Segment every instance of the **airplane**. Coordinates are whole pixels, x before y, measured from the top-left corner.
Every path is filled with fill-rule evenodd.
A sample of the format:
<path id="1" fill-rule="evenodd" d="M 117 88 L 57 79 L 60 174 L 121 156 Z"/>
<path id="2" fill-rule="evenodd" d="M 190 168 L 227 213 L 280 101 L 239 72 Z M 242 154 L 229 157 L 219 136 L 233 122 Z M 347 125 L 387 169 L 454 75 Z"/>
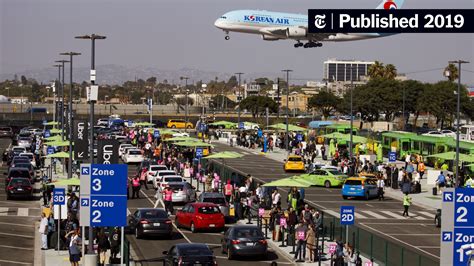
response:
<path id="1" fill-rule="evenodd" d="M 321 47 L 323 42 L 332 41 L 336 42 L 345 41 L 351 41 L 369 39 L 388 36 L 393 34 L 365 33 L 308 33 L 308 15 L 256 10 L 234 10 L 226 13 L 216 20 L 214 25 L 226 33 L 225 39 L 229 41 L 229 32 L 235 32 L 255 34 L 261 35 L 263 40 L 272 41 L 288 39 L 297 41 L 294 45 L 295 48 L 302 47 L 306 48 Z M 397 9 L 402 7 L 404 0 L 384 0 L 375 9 Z M 301 41 L 307 41 L 304 45 Z"/>

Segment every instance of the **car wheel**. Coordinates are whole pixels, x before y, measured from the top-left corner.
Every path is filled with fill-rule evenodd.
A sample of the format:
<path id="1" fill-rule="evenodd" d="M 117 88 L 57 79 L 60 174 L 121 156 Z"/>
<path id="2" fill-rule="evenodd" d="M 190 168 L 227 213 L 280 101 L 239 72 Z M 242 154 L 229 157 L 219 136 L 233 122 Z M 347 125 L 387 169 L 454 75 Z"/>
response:
<path id="1" fill-rule="evenodd" d="M 11 197 L 8 193 L 7 195 L 7 200 L 10 200 L 11 198 Z"/>
<path id="2" fill-rule="evenodd" d="M 194 223 L 192 222 L 190 226 L 190 229 L 192 233 L 196 233 L 196 229 Z"/>
<path id="3" fill-rule="evenodd" d="M 138 239 L 142 238 L 142 235 L 139 231 L 138 227 L 136 227 L 135 230 L 135 235 L 136 239 Z"/>
<path id="4" fill-rule="evenodd" d="M 188 125 L 186 128 L 189 129 L 193 128 L 192 127 Z"/>
<path id="5" fill-rule="evenodd" d="M 176 125 L 172 125 L 171 128 L 176 128 Z"/>
<path id="6" fill-rule="evenodd" d="M 325 188 L 330 188 L 331 186 L 331 184 L 329 180 L 326 180 L 324 183 Z"/>
<path id="7" fill-rule="evenodd" d="M 343 195 L 343 197 L 342 195 L 343 199 L 347 199 L 348 197 Z"/>
<path id="8" fill-rule="evenodd" d="M 234 258 L 234 254 L 233 256 L 231 248 L 228 247 L 227 250 L 227 258 L 228 260 L 232 260 Z"/>

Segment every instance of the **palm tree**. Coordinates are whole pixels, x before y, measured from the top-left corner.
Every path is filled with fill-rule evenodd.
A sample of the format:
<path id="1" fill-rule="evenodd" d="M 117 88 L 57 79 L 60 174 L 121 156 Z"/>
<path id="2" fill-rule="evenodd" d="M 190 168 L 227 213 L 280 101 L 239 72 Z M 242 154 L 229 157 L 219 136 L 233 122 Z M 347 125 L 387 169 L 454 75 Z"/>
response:
<path id="1" fill-rule="evenodd" d="M 397 75 L 397 71 L 396 67 L 392 64 L 387 64 L 384 69 L 383 77 L 387 79 L 395 79 L 395 78 Z"/>
<path id="2" fill-rule="evenodd" d="M 369 66 L 368 71 L 368 75 L 370 78 L 371 79 L 379 78 L 383 77 L 384 73 L 384 67 L 383 63 L 379 62 L 380 61 L 375 61 L 375 63 Z"/>
<path id="3" fill-rule="evenodd" d="M 448 80 L 452 82 L 458 79 L 458 69 L 455 65 L 450 63 L 444 70 L 444 76 L 448 78 Z"/>

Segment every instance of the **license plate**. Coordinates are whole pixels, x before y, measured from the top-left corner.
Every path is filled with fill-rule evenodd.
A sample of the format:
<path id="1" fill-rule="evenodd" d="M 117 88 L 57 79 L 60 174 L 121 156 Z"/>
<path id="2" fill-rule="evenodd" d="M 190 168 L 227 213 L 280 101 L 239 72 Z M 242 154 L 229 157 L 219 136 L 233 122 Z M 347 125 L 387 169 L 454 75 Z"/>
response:
<path id="1" fill-rule="evenodd" d="M 23 191 L 23 189 L 21 188 L 16 189 L 19 191 Z"/>
<path id="2" fill-rule="evenodd" d="M 350 188 L 350 190 L 355 190 L 355 188 Z"/>
<path id="3" fill-rule="evenodd" d="M 215 224 L 210 224 L 209 227 L 215 227 Z"/>
<path id="4" fill-rule="evenodd" d="M 246 243 L 246 246 L 253 246 L 255 244 L 251 243 Z"/>
<path id="5" fill-rule="evenodd" d="M 155 223 L 152 225 L 156 226 L 160 226 L 160 223 Z"/>

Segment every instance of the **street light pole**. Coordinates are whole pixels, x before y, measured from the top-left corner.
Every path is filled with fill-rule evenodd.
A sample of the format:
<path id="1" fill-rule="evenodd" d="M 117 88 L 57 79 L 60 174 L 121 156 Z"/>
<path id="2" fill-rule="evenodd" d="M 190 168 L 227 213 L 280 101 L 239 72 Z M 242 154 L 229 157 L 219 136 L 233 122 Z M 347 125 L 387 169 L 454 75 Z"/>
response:
<path id="1" fill-rule="evenodd" d="M 282 72 L 286 72 L 287 91 L 286 94 L 287 98 L 286 99 L 286 120 L 285 118 L 286 124 L 285 143 L 285 146 L 288 153 L 289 153 L 289 73 L 293 71 L 294 70 L 286 69 L 284 70 L 282 70 Z"/>
<path id="2" fill-rule="evenodd" d="M 239 72 L 236 73 L 236 75 L 238 75 L 238 92 L 238 127 L 239 127 L 241 119 L 241 109 L 240 104 L 242 95 L 241 90 L 241 75 L 245 73 Z"/>
<path id="3" fill-rule="evenodd" d="M 89 149 L 90 163 L 93 164 L 94 162 L 94 103 L 97 99 L 93 99 L 93 87 L 95 84 L 96 75 L 95 70 L 95 40 L 106 39 L 106 36 L 103 36 L 95 34 L 90 35 L 76 36 L 75 39 L 86 39 L 91 40 L 91 63 L 90 80 L 91 84 L 90 91 L 90 115 L 89 113 L 90 121 L 90 144 Z M 89 237 L 88 254 L 95 254 L 92 243 L 94 238 L 93 236 L 92 227 L 89 230 Z"/>
<path id="4" fill-rule="evenodd" d="M 68 179 L 72 178 L 72 163 L 73 155 L 72 151 L 73 131 L 73 119 L 72 115 L 73 109 L 73 100 L 72 102 L 73 94 L 73 56 L 80 55 L 82 54 L 75 52 L 65 52 L 67 53 L 62 53 L 59 55 L 69 55 L 70 57 L 70 75 L 69 106 L 68 111 L 69 119 L 69 124 L 68 122 L 69 130 L 69 151 L 68 170 L 69 168 L 68 175 Z"/>
<path id="5" fill-rule="evenodd" d="M 60 119 L 61 127 L 61 138 L 63 142 L 64 140 L 64 83 L 65 67 L 65 63 L 66 63 L 70 62 L 66 60 L 58 60 L 54 62 L 61 63 L 62 65 L 62 75 L 60 83 L 60 93 L 61 109 L 60 113 L 61 115 Z"/>
<path id="6" fill-rule="evenodd" d="M 353 88 L 354 90 L 353 81 L 353 68 L 352 63 L 349 67 L 349 68 L 351 72 L 351 76 L 350 74 L 351 79 L 350 98 L 350 143 L 349 148 L 350 160 L 352 160 L 353 154 Z"/>
<path id="7" fill-rule="evenodd" d="M 462 64 L 466 64 L 470 62 L 462 60 L 457 60 L 455 61 L 449 61 L 450 64 L 458 64 L 458 76 L 457 97 L 457 107 L 456 111 L 457 115 L 456 120 L 457 120 L 456 125 L 456 152 L 455 165 L 456 169 L 455 176 L 457 187 L 462 186 L 459 173 L 460 168 L 459 167 L 459 145 L 460 123 L 460 100 L 461 78 L 461 70 Z"/>
<path id="8" fill-rule="evenodd" d="M 57 81 L 58 88 L 55 87 L 53 94 L 54 102 L 54 106 L 53 121 L 57 122 L 56 121 L 56 120 L 58 117 L 56 113 L 57 107 L 56 96 L 60 86 L 61 74 L 61 69 L 62 65 L 58 64 L 52 66 L 59 68 L 58 69 L 58 83 Z M 56 84 L 55 85 L 56 87 Z"/>
<path id="9" fill-rule="evenodd" d="M 186 97 L 185 101 L 186 99 L 185 110 L 185 132 L 187 132 L 188 115 L 188 96 L 189 90 L 187 88 L 187 82 L 189 78 L 190 77 L 180 77 L 181 80 L 185 79 L 185 87 Z"/>

